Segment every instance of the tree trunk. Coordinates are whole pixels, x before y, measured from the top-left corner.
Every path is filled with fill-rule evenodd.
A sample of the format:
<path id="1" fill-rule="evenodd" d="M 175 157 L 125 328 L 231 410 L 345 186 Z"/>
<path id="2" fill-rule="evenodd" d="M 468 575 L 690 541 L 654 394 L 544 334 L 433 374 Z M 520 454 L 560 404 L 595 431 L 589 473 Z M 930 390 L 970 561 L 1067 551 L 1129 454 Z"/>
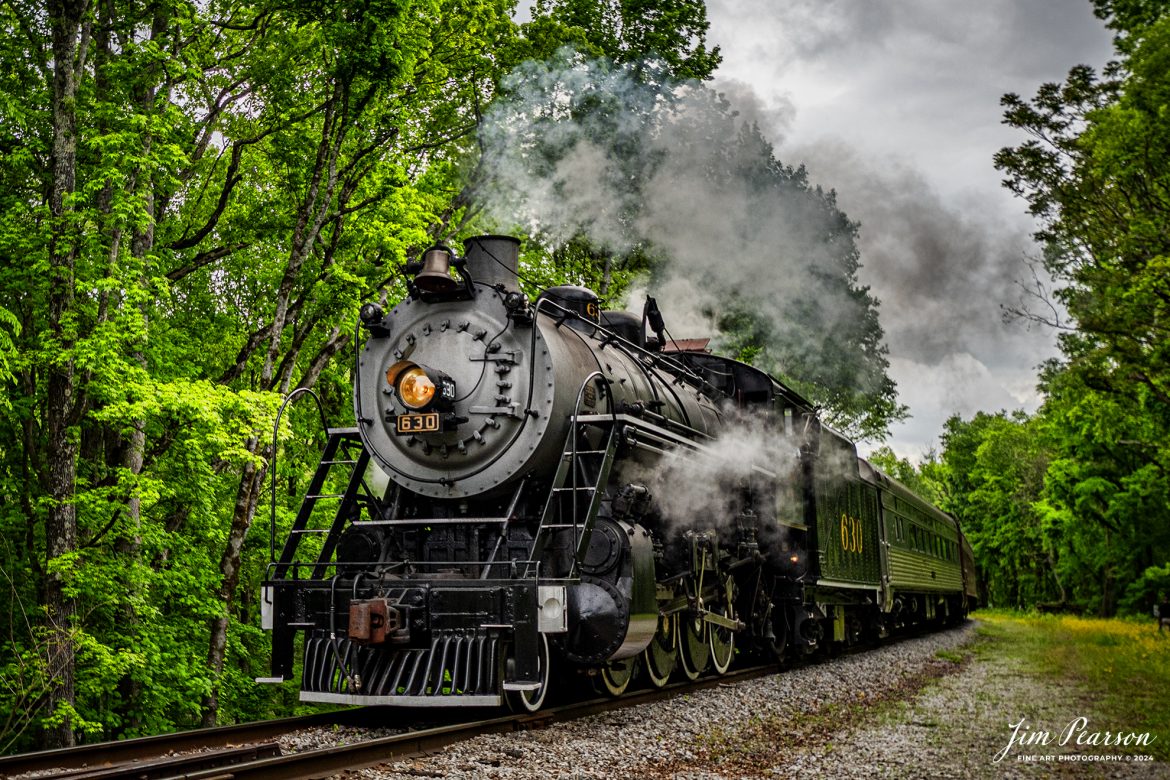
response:
<path id="1" fill-rule="evenodd" d="M 218 690 L 226 653 L 227 635 L 234 596 L 239 581 L 240 563 L 240 554 L 254 515 L 263 483 L 266 468 L 258 468 L 250 463 L 244 467 L 233 512 L 233 521 L 220 565 L 222 580 L 218 595 L 222 605 L 222 612 L 212 621 L 209 647 L 208 664 L 213 676 L 211 689 L 202 701 L 202 726 L 209 727 L 216 726 L 219 705 Z M 258 440 L 252 440 L 247 449 L 254 454 L 260 450 Z"/>
<path id="2" fill-rule="evenodd" d="M 260 387 L 265 390 L 274 389 L 274 379 L 284 332 L 291 319 L 290 302 L 303 267 L 327 220 L 328 211 L 336 191 L 338 159 L 347 129 L 347 119 L 344 109 L 344 87 L 335 84 L 332 98 L 324 107 L 322 128 L 313 173 L 298 215 L 289 258 L 277 293 L 267 350 L 260 377 Z M 255 513 L 266 469 L 249 464 L 243 469 L 228 539 L 220 564 L 222 613 L 211 621 L 208 662 L 212 677 L 211 689 L 203 701 L 202 723 L 206 728 L 215 725 L 218 717 L 220 676 L 224 667 L 228 631 L 235 593 L 239 581 L 240 553 Z M 253 439 L 247 449 L 254 454 L 261 453 L 259 442 Z M 295 347 L 283 358 L 291 364 L 296 358 Z M 280 391 L 286 391 L 290 371 L 281 383 Z M 263 453 L 266 461 L 271 453 Z"/>
<path id="3" fill-rule="evenodd" d="M 1047 558 L 1050 568 L 1050 572 L 1059 592 L 1059 602 L 1062 607 L 1067 604 L 1067 593 L 1062 581 L 1057 571 L 1057 565 L 1054 555 L 1048 551 Z"/>
<path id="4" fill-rule="evenodd" d="M 46 520 L 46 553 L 50 561 L 72 553 L 77 549 L 77 525 L 74 498 L 77 453 L 75 375 L 72 353 L 73 337 L 63 325 L 72 304 L 76 245 L 68 198 L 76 189 L 76 100 L 78 80 L 84 69 L 85 50 L 79 43 L 88 3 L 52 0 L 47 5 L 53 52 L 53 74 L 50 212 L 52 221 L 49 249 L 49 326 L 61 355 L 47 366 L 45 425 L 47 433 L 45 460 L 49 505 Z M 49 713 L 57 716 L 54 724 L 42 733 L 45 747 L 68 747 L 75 743 L 71 712 L 75 703 L 75 649 L 72 623 L 77 609 L 74 599 L 67 594 L 67 575 L 50 571 L 46 577 L 45 594 L 49 672 L 53 681 L 47 700 Z"/>

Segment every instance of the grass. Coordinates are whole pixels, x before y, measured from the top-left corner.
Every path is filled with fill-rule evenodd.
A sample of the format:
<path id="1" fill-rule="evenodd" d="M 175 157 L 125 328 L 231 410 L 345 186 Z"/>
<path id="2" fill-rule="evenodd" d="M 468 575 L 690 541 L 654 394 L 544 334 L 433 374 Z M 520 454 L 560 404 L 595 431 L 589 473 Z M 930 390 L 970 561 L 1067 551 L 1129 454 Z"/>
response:
<path id="1" fill-rule="evenodd" d="M 1052 690 L 1075 690 L 1076 700 L 1059 712 L 1088 716 L 1090 732 L 1150 733 L 1154 742 L 1139 748 L 1077 748 L 1080 753 L 1139 753 L 1170 762 L 1170 632 L 1160 636 L 1153 621 L 1105 620 L 982 610 L 974 616 L 980 621 L 978 639 L 962 647 L 938 651 L 913 675 L 891 689 L 858 691 L 858 698 L 829 703 L 797 716 L 779 714 L 753 717 L 748 723 L 712 730 L 696 743 L 694 754 L 684 765 L 669 764 L 646 777 L 668 777 L 679 771 L 704 770 L 728 776 L 766 775 L 781 758 L 816 746 L 830 750 L 837 735 L 855 726 L 896 725 L 908 722 L 933 729 L 930 740 L 956 746 L 954 760 L 989 764 L 992 754 L 1006 744 L 1008 718 L 1019 718 L 1020 693 L 1011 696 L 1012 674 L 972 693 L 982 714 L 967 721 L 964 713 L 915 708 L 913 701 L 938 678 L 958 673 L 973 659 L 1053 682 Z M 1032 725 L 1057 729 L 1065 723 L 1033 720 Z M 1034 691 L 1037 685 L 1032 681 L 1021 690 Z"/>
<path id="2" fill-rule="evenodd" d="M 795 716 L 789 714 L 752 717 L 746 724 L 730 728 L 714 728 L 698 740 L 695 757 L 688 762 L 687 770 L 703 768 L 725 776 L 765 776 L 781 757 L 821 743 L 832 751 L 831 737 L 838 732 L 875 719 L 896 719 L 904 714 L 906 701 L 938 678 L 955 672 L 970 656 L 964 651 L 939 651 L 934 660 L 925 663 L 912 674 L 885 688 L 857 690 L 852 698 L 837 702 L 829 702 L 812 711 L 803 712 Z M 682 767 L 667 767 L 669 776 Z"/>
<path id="3" fill-rule="evenodd" d="M 1170 761 L 1170 632 L 1160 635 L 1153 620 L 1099 619 L 1051 615 L 1038 615 L 982 610 L 976 616 L 982 623 L 981 631 L 994 641 L 995 652 L 1013 654 L 1033 672 L 1059 678 L 1072 678 L 1090 693 L 1101 717 L 1108 720 L 1100 729 L 1136 733 L 1148 732 L 1156 738 L 1147 750 L 1159 760 Z"/>
<path id="4" fill-rule="evenodd" d="M 957 664 L 963 663 L 966 659 L 967 653 L 960 650 L 939 650 L 934 654 L 937 658 Z"/>

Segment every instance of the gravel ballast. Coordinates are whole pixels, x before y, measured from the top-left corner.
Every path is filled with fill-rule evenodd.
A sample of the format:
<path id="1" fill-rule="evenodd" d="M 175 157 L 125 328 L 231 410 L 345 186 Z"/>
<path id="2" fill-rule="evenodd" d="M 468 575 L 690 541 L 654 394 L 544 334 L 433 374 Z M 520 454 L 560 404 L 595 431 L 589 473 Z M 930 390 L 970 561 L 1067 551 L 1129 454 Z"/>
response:
<path id="1" fill-rule="evenodd" d="M 888 644 L 879 648 L 743 682 L 727 682 L 654 703 L 631 706 L 535 731 L 477 737 L 432 754 L 345 773 L 337 777 L 393 780 L 418 777 L 585 780 L 718 780 L 736 778 L 829 778 L 845 780 L 876 780 L 880 778 L 1170 778 L 1170 765 L 1143 760 L 1151 748 L 1084 744 L 1061 739 L 1071 724 L 1079 724 L 1081 735 L 1130 733 L 1125 723 L 1111 722 L 1097 710 L 1094 696 L 1075 679 L 1043 676 L 1030 669 L 997 632 L 985 637 L 973 621 L 956 629 Z M 318 750 L 389 736 L 403 729 L 338 726 L 300 730 L 278 739 L 283 753 Z M 1025 723 L 1016 742 L 1012 744 L 1014 724 Z M 1049 731 L 1046 745 L 1030 738 Z M 1170 734 L 1153 734 L 1155 740 L 1170 739 Z"/>
<path id="2" fill-rule="evenodd" d="M 970 622 L 962 627 L 742 683 L 730 684 L 525 733 L 482 736 L 433 754 L 348 773 L 344 777 L 389 780 L 421 777 L 586 780 L 614 780 L 618 778 L 700 780 L 723 778 L 937 778 L 1066 777 L 1170 778 L 1170 768 L 1163 764 L 1084 760 L 1091 756 L 1141 753 L 1141 748 L 1014 747 L 997 763 L 992 759 L 1007 747 L 1014 723 L 1024 716 L 1029 725 L 1057 730 L 1082 715 L 1102 730 L 1108 726 L 1095 718 L 1089 698 L 1072 683 L 1056 683 L 1029 675 L 1005 653 L 971 652 L 978 628 Z M 1053 756 L 1036 762 L 1021 761 L 1016 754 Z"/>

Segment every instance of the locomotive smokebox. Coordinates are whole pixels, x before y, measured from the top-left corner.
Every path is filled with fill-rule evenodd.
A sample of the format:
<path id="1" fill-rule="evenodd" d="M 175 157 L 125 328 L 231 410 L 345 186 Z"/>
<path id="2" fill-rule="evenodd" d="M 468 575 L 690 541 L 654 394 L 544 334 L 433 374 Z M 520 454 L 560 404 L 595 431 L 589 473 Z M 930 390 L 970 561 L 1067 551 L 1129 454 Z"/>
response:
<path id="1" fill-rule="evenodd" d="M 484 235 L 466 239 L 464 245 L 468 272 L 476 282 L 486 284 L 490 286 L 501 285 L 509 291 L 519 290 L 518 280 L 519 240 L 509 236 Z"/>

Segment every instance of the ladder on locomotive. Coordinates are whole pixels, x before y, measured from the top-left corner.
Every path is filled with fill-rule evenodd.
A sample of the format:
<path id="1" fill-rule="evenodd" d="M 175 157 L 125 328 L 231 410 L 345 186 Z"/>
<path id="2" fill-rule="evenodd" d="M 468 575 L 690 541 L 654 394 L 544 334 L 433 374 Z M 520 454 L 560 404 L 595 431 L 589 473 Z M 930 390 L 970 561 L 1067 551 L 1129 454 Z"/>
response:
<path id="1" fill-rule="evenodd" d="M 279 559 L 275 558 L 275 525 L 271 528 L 270 552 L 275 579 L 297 579 L 300 568 L 310 565 L 309 559 L 298 560 L 302 541 L 312 536 L 324 535 L 319 549 L 312 562 L 312 579 L 321 579 L 330 565 L 337 541 L 346 524 L 357 521 L 363 509 L 375 506 L 375 499 L 364 480 L 371 457 L 363 445 L 357 428 L 326 428 L 327 440 L 318 464 L 287 537 Z M 321 513 L 316 511 L 320 503 L 329 501 L 338 501 L 331 520 L 321 521 Z M 345 484 L 342 492 L 324 492 L 330 484 Z M 340 481 L 329 481 L 335 471 L 340 471 Z"/>
<path id="2" fill-rule="evenodd" d="M 560 533 L 572 531 L 573 549 L 572 568 L 566 578 L 572 580 L 577 577 L 580 563 L 588 547 L 591 533 L 603 500 L 617 450 L 619 436 L 617 419 L 605 419 L 593 414 L 588 422 L 581 421 L 581 407 L 586 388 L 597 379 L 606 382 L 599 372 L 595 372 L 585 380 L 579 391 L 571 423 L 534 540 L 525 573 L 528 577 L 541 577 L 540 566 L 544 551 L 553 537 Z M 601 390 L 611 407 L 613 402 L 607 390 Z M 612 415 L 612 408 L 606 412 Z"/>
<path id="3" fill-rule="evenodd" d="M 498 566 L 508 566 L 525 578 L 542 578 L 539 562 L 550 540 L 559 533 L 572 530 L 574 555 L 568 579 L 575 578 L 605 493 L 619 438 L 617 420 L 590 413 L 591 420 L 578 422 L 587 385 L 602 378 L 596 371 L 581 386 L 561 457 L 548 493 L 527 560 L 497 560 L 500 549 L 507 535 L 507 527 L 515 518 L 515 510 L 530 480 L 522 480 L 503 515 L 495 517 L 395 517 L 394 505 L 382 511 L 363 480 L 371 459 L 356 428 L 327 429 L 327 443 L 278 561 L 275 557 L 275 525 L 272 530 L 274 579 L 298 578 L 299 569 L 310 562 L 296 559 L 303 539 L 309 535 L 324 534 L 321 549 L 313 562 L 312 579 L 321 579 L 330 565 L 337 541 L 347 523 L 356 526 L 423 527 L 451 523 L 500 525 L 499 539 L 486 561 L 426 562 L 431 565 L 480 565 L 483 580 Z M 334 468 L 351 467 L 342 493 L 322 493 Z M 312 522 L 319 501 L 340 500 L 331 522 L 326 525 Z M 368 509 L 368 520 L 361 520 L 363 506 Z M 601 390 L 605 397 L 609 401 L 609 391 Z"/>

